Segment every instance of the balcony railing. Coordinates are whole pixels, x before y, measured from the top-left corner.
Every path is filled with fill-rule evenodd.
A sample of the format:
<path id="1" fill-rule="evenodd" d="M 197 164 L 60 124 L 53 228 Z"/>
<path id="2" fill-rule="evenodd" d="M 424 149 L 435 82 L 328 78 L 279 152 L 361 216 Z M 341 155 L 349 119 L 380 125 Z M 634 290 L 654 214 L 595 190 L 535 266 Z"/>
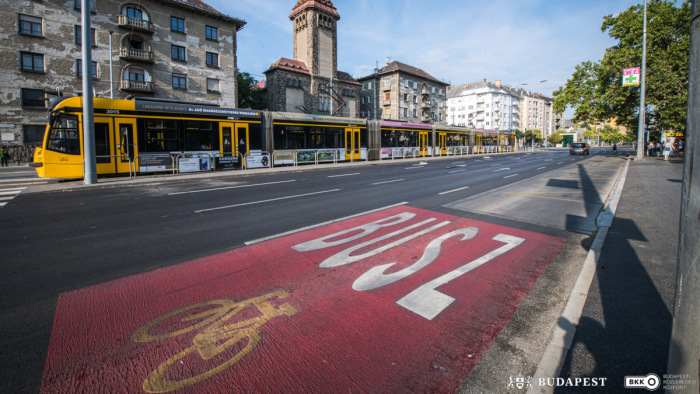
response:
<path id="1" fill-rule="evenodd" d="M 429 90 L 424 88 L 424 89 L 421 90 L 421 94 L 424 95 L 429 95 L 430 93 L 430 91 Z"/>
<path id="2" fill-rule="evenodd" d="M 120 27 L 124 27 L 136 29 L 138 30 L 152 33 L 154 31 L 153 24 L 149 21 L 137 18 L 125 16 L 120 14 L 118 23 Z"/>
<path id="3" fill-rule="evenodd" d="M 126 48 L 122 47 L 119 51 L 120 58 L 127 60 L 144 61 L 142 62 L 154 63 L 154 55 L 152 51 L 141 50 L 128 47 Z"/>
<path id="4" fill-rule="evenodd" d="M 121 81 L 120 88 L 125 91 L 129 91 L 150 93 L 154 93 L 154 86 L 152 82 L 139 81 L 135 80 L 122 79 Z"/>

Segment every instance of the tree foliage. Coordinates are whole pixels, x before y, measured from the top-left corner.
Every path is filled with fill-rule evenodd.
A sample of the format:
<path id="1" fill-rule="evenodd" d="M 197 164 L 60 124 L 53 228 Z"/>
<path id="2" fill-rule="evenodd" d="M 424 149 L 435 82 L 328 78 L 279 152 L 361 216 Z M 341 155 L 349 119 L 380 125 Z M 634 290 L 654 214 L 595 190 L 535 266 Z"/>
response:
<path id="1" fill-rule="evenodd" d="M 237 73 L 238 97 L 238 108 L 262 109 L 264 91 L 256 87 L 257 81 L 253 76 L 246 72 L 239 72 Z"/>
<path id="2" fill-rule="evenodd" d="M 600 122 L 612 119 L 632 130 L 636 130 L 639 120 L 640 87 L 622 87 L 622 69 L 641 66 L 643 41 L 643 5 L 636 5 L 615 16 L 611 15 L 604 17 L 601 30 L 617 40 L 617 44 L 607 49 L 603 58 L 598 62 L 587 61 L 577 65 L 572 76 L 565 85 L 554 92 L 554 108 L 557 113 L 563 112 L 567 105 L 575 108 L 574 121 Z M 651 130 L 679 130 L 685 128 L 686 119 L 689 61 L 690 2 L 686 0 L 681 3 L 665 0 L 649 0 L 647 9 L 648 17 L 646 86 L 647 120 Z"/>

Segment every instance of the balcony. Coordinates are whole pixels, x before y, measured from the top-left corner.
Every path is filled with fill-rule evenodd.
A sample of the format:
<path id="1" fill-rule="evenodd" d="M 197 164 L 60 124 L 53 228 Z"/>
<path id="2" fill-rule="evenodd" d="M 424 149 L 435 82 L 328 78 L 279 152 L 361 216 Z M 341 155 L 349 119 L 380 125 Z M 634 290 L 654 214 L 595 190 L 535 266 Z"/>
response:
<path id="1" fill-rule="evenodd" d="M 429 95 L 430 93 L 430 91 L 428 89 L 424 88 L 421 90 L 421 94 L 424 95 Z"/>
<path id="2" fill-rule="evenodd" d="M 392 85 L 383 85 L 381 91 L 384 92 L 390 92 L 392 88 Z"/>
<path id="3" fill-rule="evenodd" d="M 154 55 L 152 51 L 149 51 L 131 48 L 129 47 L 125 48 L 121 47 L 119 51 L 119 56 L 121 59 L 128 60 L 138 61 L 150 63 L 154 63 Z"/>
<path id="4" fill-rule="evenodd" d="M 120 85 L 120 89 L 126 91 L 138 92 L 143 93 L 154 93 L 154 86 L 152 82 L 139 81 L 135 80 L 122 79 Z"/>
<path id="5" fill-rule="evenodd" d="M 383 106 L 391 106 L 391 100 L 384 100 L 383 102 Z"/>
<path id="6" fill-rule="evenodd" d="M 120 14 L 118 23 L 119 27 L 142 31 L 143 32 L 153 33 L 154 31 L 153 24 L 149 21 L 137 18 L 125 16 Z"/>
<path id="7" fill-rule="evenodd" d="M 429 109 L 431 108 L 431 104 L 428 102 L 422 102 L 421 104 L 421 108 L 424 109 Z"/>
<path id="8" fill-rule="evenodd" d="M 431 118 L 428 116 L 424 116 L 426 115 L 422 116 L 421 117 L 421 122 L 423 123 L 427 123 L 431 122 Z"/>

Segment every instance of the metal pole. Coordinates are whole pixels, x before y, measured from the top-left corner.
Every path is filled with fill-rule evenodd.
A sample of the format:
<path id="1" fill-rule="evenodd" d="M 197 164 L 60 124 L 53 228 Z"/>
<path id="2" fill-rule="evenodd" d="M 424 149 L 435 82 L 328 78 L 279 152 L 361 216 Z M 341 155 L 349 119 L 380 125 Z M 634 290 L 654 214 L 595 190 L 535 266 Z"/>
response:
<path id="1" fill-rule="evenodd" d="M 97 183 L 94 119 L 93 99 L 91 46 L 92 48 L 90 17 L 90 11 L 89 0 L 81 0 L 82 28 L 81 27 L 82 44 L 82 77 L 83 111 L 83 121 L 84 183 L 87 185 Z"/>
<path id="2" fill-rule="evenodd" d="M 113 70 L 113 58 L 112 39 L 112 35 L 115 31 L 109 30 L 109 34 L 110 56 L 109 60 L 110 68 L 110 98 L 114 100 Z"/>
<path id="3" fill-rule="evenodd" d="M 644 160 L 645 132 L 645 117 L 646 113 L 645 100 L 646 51 L 647 31 L 647 0 L 644 1 L 643 34 L 643 48 L 642 57 L 641 74 L 640 97 L 639 117 L 638 134 L 637 160 Z"/>

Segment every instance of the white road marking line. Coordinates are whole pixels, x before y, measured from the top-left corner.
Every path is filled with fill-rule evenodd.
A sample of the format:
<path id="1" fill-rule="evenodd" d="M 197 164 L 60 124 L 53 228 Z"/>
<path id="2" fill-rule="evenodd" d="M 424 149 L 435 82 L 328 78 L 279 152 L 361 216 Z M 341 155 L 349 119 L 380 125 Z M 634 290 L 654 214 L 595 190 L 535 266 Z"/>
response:
<path id="1" fill-rule="evenodd" d="M 454 173 L 467 172 L 465 171 L 467 170 L 456 170 L 452 171 L 447 172 L 451 174 Z"/>
<path id="2" fill-rule="evenodd" d="M 328 178 L 344 177 L 349 176 L 361 175 L 360 174 L 362 173 L 352 173 L 348 174 L 332 175 L 328 176 Z"/>
<path id="3" fill-rule="evenodd" d="M 504 179 L 517 176 L 520 174 L 514 174 L 512 175 L 511 175 L 503 177 Z"/>
<path id="4" fill-rule="evenodd" d="M 276 201 L 296 198 L 327 193 L 334 192 L 341 190 L 342 189 L 334 189 L 323 191 L 296 195 L 277 198 L 265 200 L 256 201 L 245 203 L 231 205 L 213 208 L 198 210 L 194 213 L 199 213 L 217 210 L 219 210 L 238 207 L 258 204 Z"/>
<path id="5" fill-rule="evenodd" d="M 18 194 L 22 191 L 26 189 L 24 186 L 23 188 L 5 189 L 1 191 L 0 192 L 0 196 L 10 195 L 14 195 Z"/>
<path id="6" fill-rule="evenodd" d="M 546 168 L 546 165 L 545 167 L 540 167 L 536 169 L 538 170 Z"/>
<path id="7" fill-rule="evenodd" d="M 294 182 L 297 180 L 286 180 L 288 181 L 283 181 L 264 183 L 257 184 L 241 185 L 226 187 L 206 189 L 197 190 L 181 192 L 176 192 L 170 193 L 167 195 L 178 195 L 196 193 L 225 190 L 232 189 L 240 188 L 244 188 L 258 186 L 270 185 Z"/>
<path id="8" fill-rule="evenodd" d="M 467 189 L 470 187 L 468 186 L 460 188 L 459 188 L 443 192 L 439 193 L 438 194 L 438 195 L 442 195 L 451 193 Z"/>
<path id="9" fill-rule="evenodd" d="M 384 184 L 398 182 L 406 180 L 404 179 L 398 179 L 394 180 L 381 182 L 373 183 L 370 185 L 379 185 Z"/>
<path id="10" fill-rule="evenodd" d="M 309 226 L 270 236 L 250 241 L 245 242 L 245 245 L 251 245 L 293 234 L 316 228 L 339 222 L 373 213 L 400 206 L 408 204 L 408 202 L 402 202 L 397 204 L 396 204 L 360 213 L 329 221 Z"/>
<path id="11" fill-rule="evenodd" d="M 492 171 L 493 172 L 497 172 L 509 170 L 512 168 L 500 168 L 500 169 Z"/>

